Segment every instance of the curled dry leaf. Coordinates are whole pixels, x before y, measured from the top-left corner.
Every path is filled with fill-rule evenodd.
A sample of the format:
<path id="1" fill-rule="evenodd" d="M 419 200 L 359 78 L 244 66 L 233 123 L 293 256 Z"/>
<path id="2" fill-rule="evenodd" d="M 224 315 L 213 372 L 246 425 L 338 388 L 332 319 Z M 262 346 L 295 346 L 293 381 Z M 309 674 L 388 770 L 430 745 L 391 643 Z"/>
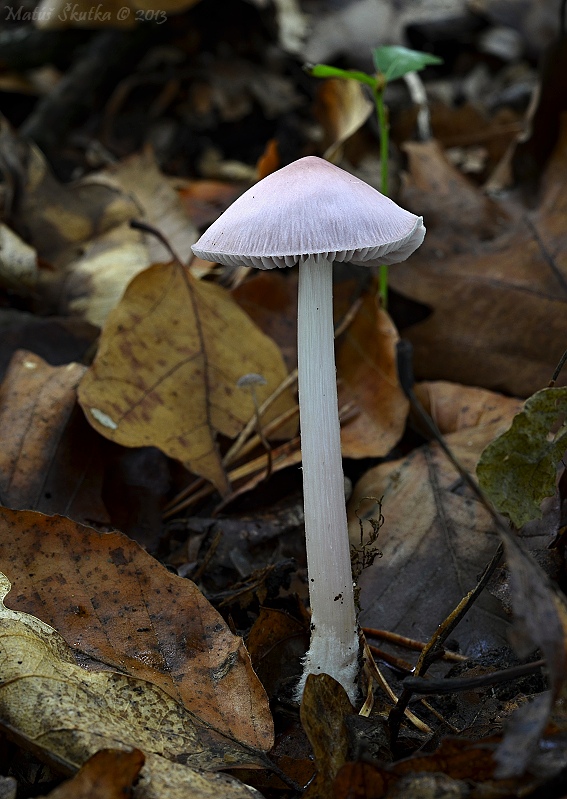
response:
<path id="1" fill-rule="evenodd" d="M 428 640 L 438 625 L 473 586 L 498 545 L 493 520 L 485 509 L 464 485 L 458 473 L 435 443 L 418 448 L 407 458 L 375 467 L 365 474 L 356 485 L 349 506 L 349 528 L 352 542 L 359 541 L 360 531 L 357 513 L 363 520 L 378 515 L 374 502 L 363 497 L 382 497 L 382 512 L 385 518 L 377 543 L 383 556 L 364 572 L 361 579 L 362 625 L 385 629 L 422 640 Z M 519 406 L 519 401 L 485 392 L 481 398 L 473 392 L 469 404 L 463 391 L 462 405 L 477 403 L 494 405 L 484 424 L 476 427 L 465 427 L 446 436 L 446 442 L 462 465 L 472 473 L 485 445 L 507 427 Z M 493 645 L 502 645 L 505 641 L 506 622 L 500 604 L 485 592 L 456 630 L 462 652 L 469 654 L 478 653 Z M 434 396 L 436 386 L 429 385 L 429 393 Z M 436 388 L 444 392 L 446 383 Z"/>
<path id="2" fill-rule="evenodd" d="M 265 693 L 251 667 L 248 655 L 240 638 L 232 634 L 223 620 L 192 582 L 173 575 L 135 543 L 120 533 L 101 534 L 61 517 L 0 509 L 0 522 L 4 532 L 0 540 L 0 562 L 15 587 L 7 601 L 12 608 L 34 614 L 57 629 L 73 647 L 132 676 L 152 683 L 190 711 L 193 717 L 231 739 L 261 750 L 268 750 L 272 743 L 272 723 Z"/>
<path id="3" fill-rule="evenodd" d="M 104 170 L 86 179 L 83 183 L 84 187 L 101 185 L 113 188 L 120 194 L 130 197 L 137 207 L 136 219 L 140 217 L 147 223 L 158 230 L 184 263 L 192 257 L 191 245 L 195 243 L 198 237 L 195 225 L 185 210 L 184 204 L 168 178 L 161 172 L 151 149 L 147 148 L 143 152 L 135 154 L 116 165 L 110 166 Z M 155 236 L 148 235 L 143 239 L 148 252 L 149 264 L 169 260 L 169 252 Z"/>
<path id="4" fill-rule="evenodd" d="M 105 327 L 96 359 L 79 386 L 79 400 L 90 423 L 104 436 L 126 446 L 156 446 L 168 455 L 180 461 L 191 471 L 208 479 L 224 494 L 230 490 L 215 440 L 216 432 L 235 437 L 255 411 L 250 394 L 237 388 L 237 379 L 250 372 L 260 373 L 267 385 L 258 387 L 257 396 L 260 404 L 287 376 L 280 352 L 274 342 L 262 333 L 221 287 L 196 280 L 185 270 L 174 264 L 158 264 L 138 275 L 128 287 L 120 304 L 111 314 Z M 292 405 L 292 395 L 288 392 L 272 405 L 264 420 L 274 418 Z"/>
<path id="5" fill-rule="evenodd" d="M 221 795 L 231 799 L 244 799 L 254 794 L 239 782 L 214 771 L 239 761 L 250 762 L 254 756 L 198 722 L 193 715 L 155 685 L 115 672 L 104 671 L 88 672 L 75 664 L 72 651 L 54 629 L 33 616 L 0 605 L 0 709 L 3 721 L 42 749 L 76 768 L 102 748 L 141 749 L 147 758 L 134 797 L 162 798 L 168 782 L 178 791 L 182 789 L 196 799 L 207 799 Z M 2 573 L 0 577 L 0 593 L 2 600 L 10 590 L 10 583 Z"/>
<path id="6" fill-rule="evenodd" d="M 355 318 L 340 341 L 337 353 L 337 372 L 339 380 L 339 405 L 350 407 L 353 403 L 355 416 L 341 427 L 341 440 L 343 456 L 356 458 L 384 456 L 394 447 L 403 434 L 408 411 L 408 402 L 399 384 L 396 366 L 396 344 L 399 338 L 395 327 L 387 313 L 380 309 L 376 297 L 368 293 Z"/>
<path id="7" fill-rule="evenodd" d="M 0 494 L 3 504 L 12 508 L 25 508 L 49 513 L 62 512 L 79 522 L 107 525 L 110 520 L 101 498 L 103 475 L 98 437 L 86 422 L 76 402 L 76 390 L 86 368 L 79 364 L 52 367 L 35 354 L 19 351 L 13 358 L 7 374 L 0 387 L 0 428 L 2 432 L 2 446 L 0 450 Z"/>
<path id="8" fill-rule="evenodd" d="M 347 139 L 351 136 L 363 125 L 374 110 L 374 105 L 367 96 L 362 86 L 356 81 L 336 79 L 329 79 L 318 84 L 315 109 L 315 115 L 324 130 L 324 140 L 323 145 L 325 149 L 324 157 L 330 159 Z"/>

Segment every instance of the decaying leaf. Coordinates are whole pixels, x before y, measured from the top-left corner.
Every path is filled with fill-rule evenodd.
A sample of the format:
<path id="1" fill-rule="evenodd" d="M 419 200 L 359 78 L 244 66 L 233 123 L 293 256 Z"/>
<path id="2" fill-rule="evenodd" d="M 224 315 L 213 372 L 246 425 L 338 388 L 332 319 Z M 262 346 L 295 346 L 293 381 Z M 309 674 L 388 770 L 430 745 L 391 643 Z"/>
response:
<path id="1" fill-rule="evenodd" d="M 179 460 L 191 471 L 208 479 L 224 494 L 229 488 L 215 440 L 216 432 L 235 437 L 255 411 L 250 393 L 237 389 L 237 380 L 247 373 L 260 373 L 267 383 L 257 389 L 258 402 L 264 400 L 287 375 L 278 347 L 259 330 L 221 287 L 197 280 L 177 264 L 158 264 L 143 272 L 132 281 L 119 305 L 108 319 L 94 364 L 85 375 L 79 389 L 79 400 L 90 423 L 105 437 L 127 446 L 155 445 L 168 455 Z M 265 419 L 273 418 L 289 407 L 292 400 L 289 392 L 273 404 Z"/>
<path id="2" fill-rule="evenodd" d="M 325 149 L 325 158 L 330 159 L 347 139 L 351 136 L 363 125 L 374 110 L 374 106 L 361 85 L 354 81 L 335 79 L 330 79 L 318 84 L 315 111 L 315 115 L 323 129 L 325 137 L 323 145 Z"/>
<path id="3" fill-rule="evenodd" d="M 414 345 L 416 375 L 430 379 L 448 379 L 460 383 L 477 385 L 523 397 L 529 396 L 547 384 L 564 349 L 567 336 L 565 305 L 567 301 L 567 241 L 564 222 L 567 205 L 567 127 L 550 160 L 541 185 L 541 199 L 537 211 L 519 214 L 517 221 L 502 226 L 503 217 L 495 203 L 482 196 L 471 185 L 464 189 L 455 169 L 437 159 L 429 169 L 419 168 L 412 188 L 405 191 L 400 201 L 411 208 L 419 193 L 419 213 L 423 213 L 428 232 L 422 249 L 390 272 L 391 285 L 397 291 L 432 308 L 433 314 L 402 332 Z M 413 173 L 417 145 L 411 145 L 410 164 Z"/>
<path id="4" fill-rule="evenodd" d="M 153 154 L 149 149 L 129 158 L 120 164 L 88 177 L 80 185 L 80 192 L 86 196 L 94 192 L 109 189 L 119 197 L 129 198 L 134 208 L 128 220 L 88 242 L 78 257 L 67 264 L 67 274 L 61 299 L 73 314 L 78 314 L 96 324 L 103 325 L 109 312 L 117 303 L 131 278 L 153 263 L 169 260 L 170 252 L 156 236 L 130 229 L 129 222 L 131 218 L 140 219 L 160 232 L 181 260 L 185 262 L 191 258 L 191 245 L 198 239 L 196 228 L 185 212 L 179 196 L 159 169 Z"/>
<path id="5" fill-rule="evenodd" d="M 192 258 L 191 246 L 196 242 L 198 236 L 195 224 L 185 211 L 179 196 L 169 181 L 159 169 L 153 152 L 149 148 L 86 179 L 83 183 L 84 187 L 102 185 L 113 188 L 121 195 L 130 197 L 138 209 L 137 218 L 141 218 L 161 233 L 178 256 L 184 263 Z M 149 264 L 169 260 L 170 253 L 155 236 L 148 235 L 143 239 L 148 253 Z"/>
<path id="6" fill-rule="evenodd" d="M 135 791 L 137 797 L 161 797 L 168 779 L 177 790 L 182 787 L 197 799 L 207 799 L 219 794 L 234 799 L 253 795 L 246 787 L 229 777 L 213 772 L 239 761 L 250 762 L 244 749 L 238 754 L 231 742 L 196 721 L 193 715 L 155 685 L 115 672 L 104 671 L 88 672 L 75 664 L 72 652 L 55 630 L 35 617 L 7 609 L 3 604 L 0 608 L 0 640 L 1 664 L 0 711 L 5 722 L 44 749 L 63 759 L 72 767 L 78 767 L 101 748 L 141 749 L 146 756 L 141 781 Z M 2 574 L 0 581 L 2 599 L 10 591 L 10 582 Z"/>
<path id="7" fill-rule="evenodd" d="M 499 511 L 506 514 L 518 528 L 527 522 L 542 517 L 541 503 L 545 497 L 553 496 L 556 490 L 557 468 L 567 448 L 567 430 L 564 425 L 553 435 L 552 431 L 559 418 L 563 418 L 567 410 L 567 388 L 545 388 L 528 399 L 522 411 L 516 415 L 509 429 L 488 445 L 482 454 L 477 467 L 479 483 Z"/>
<path id="8" fill-rule="evenodd" d="M 305 799 L 327 799 L 332 793 L 332 784 L 335 776 L 346 761 L 349 741 L 344 718 L 355 712 L 343 687 L 327 674 L 314 675 L 310 674 L 307 679 L 300 710 L 301 722 L 313 748 L 317 773 L 304 794 Z"/>
<path id="9" fill-rule="evenodd" d="M 81 767 L 75 776 L 62 784 L 49 793 L 48 799 L 124 799 L 125 794 L 131 791 L 138 777 L 145 760 L 144 755 L 139 749 L 133 749 L 129 751 L 101 749 L 89 758 Z"/>
<path id="10" fill-rule="evenodd" d="M 4 121 L 0 126 L 0 144 L 3 150 L 11 153 L 9 179 L 17 188 L 19 200 L 11 221 L 17 234 L 37 251 L 38 256 L 53 267 L 61 268 L 80 251 L 80 245 L 104 233 L 135 215 L 137 208 L 132 201 L 111 187 L 99 185 L 86 188 L 81 184 L 63 185 L 55 177 L 39 149 L 17 136 Z M 41 271 L 42 284 L 49 286 L 56 277 L 48 271 Z"/>
<path id="11" fill-rule="evenodd" d="M 536 752 L 539 740 L 543 733 L 555 700 L 559 697 L 564 686 L 567 672 L 567 604 L 564 596 L 551 581 L 515 535 L 502 531 L 506 560 L 510 573 L 510 583 L 513 614 L 513 623 L 510 638 L 519 656 L 525 657 L 536 649 L 541 650 L 549 677 L 550 689 L 516 710 L 507 726 L 505 736 L 496 754 L 499 775 L 504 777 L 521 776 L 529 769 L 530 761 Z"/>
<path id="12" fill-rule="evenodd" d="M 33 248 L 25 242 L 13 231 L 6 225 L 2 223 L 0 227 L 0 283 L 3 287 L 31 291 L 35 290 L 39 277 L 39 270 L 37 254 Z"/>
<path id="13" fill-rule="evenodd" d="M 294 369 L 297 365 L 297 314 L 298 270 L 281 270 L 259 270 L 231 292 L 233 297 L 265 334 L 274 339 L 278 345 L 289 369 Z"/>
<path id="14" fill-rule="evenodd" d="M 382 510 L 385 520 L 377 541 L 383 556 L 364 572 L 361 579 L 362 625 L 385 629 L 422 640 L 428 640 L 438 625 L 476 583 L 478 576 L 493 555 L 499 542 L 492 518 L 464 484 L 458 473 L 435 443 L 415 450 L 405 459 L 380 465 L 367 472 L 356 485 L 349 506 L 349 527 L 353 543 L 361 536 L 357 514 L 364 520 L 378 515 L 374 501 L 363 497 L 382 497 Z M 507 427 L 520 405 L 519 401 L 492 394 L 493 409 L 481 426 L 463 428 L 446 436 L 447 443 L 464 468 L 473 471 L 480 454 L 488 442 Z M 461 650 L 468 654 L 481 653 L 491 646 L 505 644 L 507 623 L 498 602 L 485 592 L 456 630 Z M 447 384 L 428 384 L 429 396 L 443 393 Z M 473 392 L 469 404 L 487 404 L 488 392 L 481 399 Z M 460 399 L 463 407 L 468 404 L 464 389 Z"/>
<path id="15" fill-rule="evenodd" d="M 47 513 L 61 511 L 78 522 L 105 525 L 110 521 L 101 498 L 103 474 L 100 459 L 99 439 L 86 422 L 76 402 L 76 390 L 86 368 L 76 363 L 58 367 L 50 366 L 37 355 L 20 351 L 13 358 L 7 374 L 0 387 L 0 429 L 2 433 L 2 446 L 0 450 L 0 494 L 3 504 L 13 508 L 32 509 Z"/>
<path id="16" fill-rule="evenodd" d="M 16 291 L 26 294 L 33 288 L 48 308 L 80 315 L 94 324 L 102 325 L 110 309 L 115 306 L 131 278 L 152 263 L 170 256 L 156 237 L 129 228 L 130 219 L 141 219 L 159 229 L 182 259 L 188 259 L 197 236 L 196 229 L 183 209 L 183 204 L 167 178 L 160 172 L 150 150 L 132 157 L 121 164 L 71 185 L 61 184 L 53 175 L 44 157 L 38 149 L 17 137 L 5 123 L 0 129 L 0 147 L 13 152 L 11 179 L 17 187 L 19 200 L 16 213 L 11 216 L 14 229 L 4 236 L 4 254 L 10 261 L 2 266 L 0 256 L 0 276 L 4 271 L 6 282 Z M 27 247 L 16 237 L 16 233 L 27 243 Z"/>
<path id="17" fill-rule="evenodd" d="M 399 384 L 396 366 L 396 344 L 399 338 L 396 329 L 387 313 L 380 309 L 377 298 L 369 293 L 340 342 L 337 353 L 337 373 L 339 380 L 339 405 L 352 406 L 354 417 L 341 426 L 341 439 L 343 456 L 356 458 L 384 456 L 392 449 L 402 436 L 408 412 L 408 402 Z"/>
<path id="18" fill-rule="evenodd" d="M 235 740 L 260 750 L 269 749 L 272 743 L 272 722 L 265 694 L 251 667 L 248 655 L 240 638 L 232 634 L 223 620 L 191 581 L 175 576 L 122 533 L 99 533 L 62 517 L 0 509 L 0 564 L 15 586 L 7 602 L 13 609 L 32 613 L 56 628 L 71 646 L 132 676 L 152 683 L 190 711 L 193 717 Z"/>

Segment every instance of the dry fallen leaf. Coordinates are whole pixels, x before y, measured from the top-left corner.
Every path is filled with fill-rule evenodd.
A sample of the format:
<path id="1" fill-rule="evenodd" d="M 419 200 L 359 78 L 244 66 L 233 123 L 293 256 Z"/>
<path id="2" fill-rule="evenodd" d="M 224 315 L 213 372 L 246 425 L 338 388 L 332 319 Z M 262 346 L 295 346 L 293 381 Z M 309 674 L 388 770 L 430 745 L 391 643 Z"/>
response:
<path id="1" fill-rule="evenodd" d="M 535 699 L 519 707 L 508 721 L 504 737 L 495 757 L 498 763 L 498 774 L 503 777 L 520 777 L 529 770 L 530 762 L 538 753 L 538 743 L 544 731 L 555 700 L 559 698 L 565 685 L 567 661 L 567 605 L 564 595 L 549 578 L 513 532 L 502 531 L 506 562 L 510 573 L 510 588 L 513 617 L 513 623 L 509 638 L 519 657 L 528 657 L 537 647 L 545 658 L 550 690 L 537 695 Z"/>
<path id="2" fill-rule="evenodd" d="M 178 795 L 167 790 L 168 783 L 176 790 L 182 789 L 196 799 L 207 799 L 219 794 L 228 799 L 243 799 L 255 794 L 235 779 L 213 772 L 238 762 L 254 762 L 253 755 L 198 722 L 192 715 L 157 686 L 116 672 L 102 671 L 89 672 L 75 664 L 72 651 L 54 629 L 33 616 L 10 610 L 3 605 L 0 609 L 0 711 L 4 722 L 50 754 L 62 759 L 71 767 L 77 767 L 102 748 L 141 749 L 147 758 L 133 796 L 155 799 Z M 2 573 L 0 577 L 0 593 L 2 600 L 10 590 L 10 583 Z"/>
<path id="3" fill-rule="evenodd" d="M 362 520 L 378 516 L 375 498 L 382 498 L 382 512 L 386 519 L 376 542 L 383 556 L 364 572 L 361 578 L 362 625 L 386 629 L 420 640 L 428 640 L 437 626 L 475 584 L 478 577 L 499 545 L 492 518 L 470 491 L 436 444 L 430 444 L 415 450 L 405 459 L 382 464 L 368 471 L 356 485 L 349 506 L 349 526 L 352 542 L 359 541 L 360 533 L 357 511 Z M 446 442 L 464 467 L 473 474 L 477 459 L 487 443 L 507 427 L 521 404 L 516 400 L 483 392 L 473 391 L 468 401 L 464 390 L 461 397 L 462 406 L 476 404 L 482 424 L 475 427 L 465 427 L 446 436 Z M 506 622 L 499 603 L 485 592 L 456 630 L 461 650 L 468 654 L 478 654 L 495 645 L 502 645 L 505 641 Z M 427 387 L 433 403 L 435 391 L 444 392 L 447 384 L 432 384 Z M 491 410 L 485 414 L 479 409 L 488 403 Z M 542 540 L 534 539 L 531 545 L 542 547 Z"/>
<path id="4" fill-rule="evenodd" d="M 46 799 L 123 799 L 132 789 L 137 780 L 145 759 L 143 753 L 136 748 L 129 751 L 101 749 L 86 761 L 81 767 L 75 776 L 51 791 Z"/>
<path id="5" fill-rule="evenodd" d="M 130 229 L 128 221 L 93 239 L 83 248 L 78 258 L 67 263 L 67 274 L 61 299 L 73 314 L 79 314 L 93 323 L 103 326 L 109 312 L 117 303 L 130 280 L 149 265 L 170 259 L 169 251 L 156 236 Z M 163 235 L 183 263 L 192 257 L 191 246 L 198 238 L 197 230 L 185 211 L 177 193 L 159 169 L 152 152 L 148 149 L 85 179 L 79 187 L 83 195 L 103 190 L 113 190 L 118 197 L 128 197 L 134 209 L 129 218 L 141 219 L 147 224 L 155 228 Z"/>
<path id="6" fill-rule="evenodd" d="M 161 232 L 183 261 L 191 257 L 191 245 L 197 240 L 197 232 L 169 180 L 161 173 L 151 152 L 146 151 L 72 185 L 60 184 L 53 175 L 44 157 L 38 149 L 20 139 L 4 124 L 0 129 L 0 148 L 11 153 L 11 173 L 7 176 L 17 187 L 20 199 L 16 211 L 12 216 L 15 233 L 7 229 L 0 245 L 7 263 L 3 263 L 0 250 L 0 273 L 14 290 L 27 295 L 32 288 L 49 310 L 78 315 L 102 327 L 110 309 L 116 305 L 131 278 L 153 263 L 170 257 L 169 252 L 155 236 L 130 229 L 130 219 L 141 219 Z M 16 237 L 16 233 L 26 241 L 26 245 Z M 37 266 L 34 249 L 39 259 Z"/>
<path id="7" fill-rule="evenodd" d="M 378 299 L 371 294 L 367 294 L 362 305 L 353 321 L 340 341 L 337 352 L 337 373 L 339 380 L 339 406 L 354 404 L 355 417 L 341 426 L 341 440 L 343 456 L 356 458 L 384 456 L 392 449 L 402 436 L 407 418 L 408 402 L 399 384 L 396 366 L 396 344 L 399 337 L 390 317 L 380 309 Z"/>
<path id="8" fill-rule="evenodd" d="M 258 270 L 240 285 L 231 291 L 231 295 L 266 335 L 274 339 L 278 345 L 290 370 L 297 366 L 297 312 L 298 270 L 292 269 L 284 272 L 280 270 Z"/>
<path id="9" fill-rule="evenodd" d="M 35 248 L 39 257 L 57 269 L 61 269 L 80 252 L 81 245 L 131 218 L 137 211 L 136 204 L 112 187 L 100 185 L 87 187 L 79 183 L 72 185 L 61 184 L 53 175 L 43 154 L 33 145 L 17 136 L 4 121 L 0 126 L 0 149 L 10 155 L 3 168 L 6 179 L 17 189 L 19 201 L 12 215 L 13 228 L 31 247 Z M 48 287 L 62 276 L 47 270 L 40 270 L 37 290 Z"/>
<path id="10" fill-rule="evenodd" d="M 79 522 L 107 526 L 110 520 L 101 498 L 103 475 L 98 437 L 86 422 L 76 402 L 76 390 L 86 368 L 76 363 L 57 367 L 50 366 L 35 354 L 21 351 L 15 354 L 5 378 L 0 387 L 0 427 L 3 443 L 0 453 L 0 494 L 3 504 L 12 508 L 32 509 L 47 513 L 62 512 Z"/>
<path id="11" fill-rule="evenodd" d="M 338 79 L 329 79 L 318 84 L 314 113 L 324 132 L 324 157 L 331 161 L 343 143 L 363 125 L 374 110 L 374 104 L 367 96 L 361 84 L 355 81 Z"/>
<path id="12" fill-rule="evenodd" d="M 36 288 L 39 276 L 39 268 L 36 250 L 24 241 L 6 225 L 2 223 L 0 227 L 0 284 L 5 288 L 32 293 Z"/>
<path id="13" fill-rule="evenodd" d="M 104 436 L 126 446 L 155 445 L 168 455 L 179 460 L 191 471 L 208 479 L 224 494 L 230 490 L 215 440 L 216 432 L 235 437 L 255 411 L 251 395 L 236 386 L 238 379 L 249 373 L 260 373 L 267 385 L 257 387 L 258 402 L 262 402 L 287 375 L 278 347 L 257 328 L 223 288 L 210 283 L 197 281 L 177 264 L 158 264 L 134 278 L 119 305 L 109 316 L 95 361 L 79 387 L 79 399 L 90 423 Z M 289 392 L 272 405 L 264 420 L 269 421 L 291 406 L 292 398 Z"/>
<path id="14" fill-rule="evenodd" d="M 332 793 L 332 782 L 339 770 L 346 763 L 349 744 L 349 738 L 345 720 L 347 716 L 354 714 L 354 710 L 343 687 L 327 674 L 314 675 L 310 674 L 307 679 L 300 709 L 301 722 L 313 749 L 317 773 L 303 795 L 307 799 L 327 799 Z"/>
<path id="15" fill-rule="evenodd" d="M 152 151 L 148 148 L 142 152 L 133 155 L 116 165 L 108 167 L 103 171 L 88 178 L 83 182 L 85 186 L 96 185 L 108 186 L 131 198 L 139 210 L 135 218 L 141 217 L 148 224 L 160 231 L 174 251 L 184 263 L 192 258 L 191 246 L 196 242 L 198 235 L 195 224 L 185 210 L 181 199 L 169 180 L 160 170 Z M 144 241 L 148 251 L 149 263 L 157 263 L 171 258 L 169 252 L 155 236 L 147 236 Z"/>
<path id="16" fill-rule="evenodd" d="M 223 620 L 192 582 L 173 575 L 135 543 L 120 533 L 98 533 L 62 517 L 0 509 L 0 564 L 15 587 L 8 601 L 12 608 L 34 614 L 57 629 L 71 646 L 130 675 L 153 683 L 191 711 L 195 718 L 235 740 L 260 750 L 269 749 L 272 743 L 272 722 L 265 694 L 251 667 L 248 655 L 240 638 L 232 634 Z"/>
<path id="17" fill-rule="evenodd" d="M 412 144 L 409 152 L 412 175 L 422 157 L 426 162 L 416 175 L 414 188 L 408 189 L 400 202 L 419 205 L 419 213 L 423 213 L 428 232 L 423 248 L 408 261 L 391 270 L 390 281 L 395 290 L 432 308 L 433 312 L 427 319 L 404 330 L 402 334 L 414 344 L 416 375 L 430 379 L 449 379 L 455 382 L 478 385 L 520 396 L 528 396 L 547 384 L 564 349 L 567 336 L 565 305 L 567 298 L 567 236 L 564 223 L 567 206 L 567 130 L 567 125 L 542 179 L 539 208 L 533 212 L 526 211 L 513 223 L 508 223 L 502 233 L 498 234 L 498 206 L 469 187 L 463 192 L 461 178 L 455 179 L 456 170 L 440 157 L 431 158 L 422 145 Z M 423 207 L 424 197 L 428 199 L 428 208 Z"/>

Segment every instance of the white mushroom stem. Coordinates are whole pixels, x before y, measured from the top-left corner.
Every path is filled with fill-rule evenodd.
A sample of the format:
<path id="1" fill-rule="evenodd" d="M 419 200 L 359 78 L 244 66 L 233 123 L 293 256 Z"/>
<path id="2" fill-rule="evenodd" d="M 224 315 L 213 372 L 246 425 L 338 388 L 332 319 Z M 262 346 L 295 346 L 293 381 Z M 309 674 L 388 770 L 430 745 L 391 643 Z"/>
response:
<path id="1" fill-rule="evenodd" d="M 304 661 L 304 672 L 297 689 L 297 698 L 301 697 L 308 673 L 327 673 L 341 683 L 353 701 L 356 697 L 356 677 L 359 645 L 354 600 L 342 465 L 335 362 L 332 293 L 332 263 L 319 256 L 314 256 L 299 264 L 298 319 L 298 373 L 306 539 L 309 589 L 312 618 L 310 647 Z"/>

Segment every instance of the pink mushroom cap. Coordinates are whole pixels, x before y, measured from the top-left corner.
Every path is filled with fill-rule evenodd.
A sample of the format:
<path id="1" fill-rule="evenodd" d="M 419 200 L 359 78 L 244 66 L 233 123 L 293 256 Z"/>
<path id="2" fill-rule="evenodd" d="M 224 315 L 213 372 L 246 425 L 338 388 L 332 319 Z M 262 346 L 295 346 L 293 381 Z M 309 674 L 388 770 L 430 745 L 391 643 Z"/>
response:
<path id="1" fill-rule="evenodd" d="M 300 159 L 269 175 L 244 193 L 211 225 L 192 248 L 194 253 L 203 259 L 231 266 L 242 265 L 264 269 L 292 266 L 313 257 L 331 261 L 348 262 L 369 266 L 403 261 L 419 247 L 426 235 L 422 218 L 407 211 L 358 178 L 326 161 L 313 155 Z"/>

